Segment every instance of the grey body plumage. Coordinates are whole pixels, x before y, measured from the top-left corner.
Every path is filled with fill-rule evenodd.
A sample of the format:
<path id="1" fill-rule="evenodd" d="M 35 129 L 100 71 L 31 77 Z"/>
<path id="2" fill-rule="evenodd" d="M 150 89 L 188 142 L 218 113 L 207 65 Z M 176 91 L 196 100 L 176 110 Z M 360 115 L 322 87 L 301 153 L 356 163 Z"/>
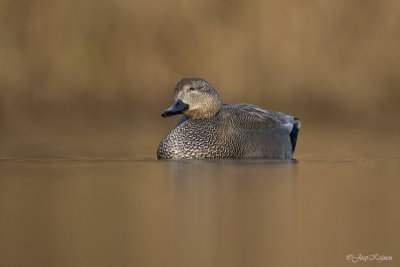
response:
<path id="1" fill-rule="evenodd" d="M 256 106 L 245 104 L 223 105 L 217 93 L 209 83 L 200 78 L 186 78 L 177 83 L 174 91 L 176 103 L 170 108 L 163 112 L 164 117 L 182 113 L 183 115 L 173 130 L 162 139 L 158 148 L 157 159 L 185 159 L 208 158 L 258 158 L 287 159 L 292 158 L 297 137 L 297 133 L 301 123 L 291 116 L 278 112 L 264 110 Z"/>

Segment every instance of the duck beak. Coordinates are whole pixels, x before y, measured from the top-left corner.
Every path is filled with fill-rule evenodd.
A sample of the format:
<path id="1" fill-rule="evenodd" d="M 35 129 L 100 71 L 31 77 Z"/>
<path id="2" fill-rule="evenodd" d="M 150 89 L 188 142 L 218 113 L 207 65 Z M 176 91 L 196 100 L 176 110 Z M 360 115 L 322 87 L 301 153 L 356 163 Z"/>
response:
<path id="1" fill-rule="evenodd" d="M 179 99 L 168 109 L 162 112 L 161 116 L 163 117 L 167 117 L 178 114 L 183 114 L 181 113 L 189 108 L 189 105 L 185 103 Z"/>

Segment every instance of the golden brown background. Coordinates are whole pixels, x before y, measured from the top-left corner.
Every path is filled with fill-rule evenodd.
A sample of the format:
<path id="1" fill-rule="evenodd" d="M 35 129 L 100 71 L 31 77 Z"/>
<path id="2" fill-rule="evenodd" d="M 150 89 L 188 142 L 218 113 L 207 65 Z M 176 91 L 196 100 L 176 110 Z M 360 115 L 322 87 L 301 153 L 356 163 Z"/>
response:
<path id="1" fill-rule="evenodd" d="M 390 262 L 368 261 L 366 266 L 399 266 L 400 184 L 399 128 L 400 102 L 400 2 L 393 0 L 332 0 L 308 1 L 296 0 L 204 1 L 52 0 L 0 0 L 0 266 L 122 266 L 259 267 L 270 266 L 364 266 L 347 260 L 347 255 L 370 255 L 374 253 L 394 257 Z M 293 161 L 239 160 L 155 161 L 155 155 L 160 139 L 171 129 L 178 118 L 161 119 L 160 113 L 173 103 L 173 85 L 184 76 L 201 76 L 214 85 L 225 103 L 249 103 L 301 117 L 302 125 Z"/>
<path id="2" fill-rule="evenodd" d="M 199 76 L 205 78 L 217 89 L 225 103 L 252 103 L 267 109 L 277 110 L 300 117 L 304 127 L 334 128 L 338 131 L 356 127 L 372 130 L 382 126 L 389 130 L 396 126 L 400 109 L 400 5 L 398 1 L 357 0 L 335 1 L 257 1 L 142 1 L 22 0 L 18 1 L 0 0 L 0 123 L 3 152 L 25 154 L 34 151 L 67 153 L 78 149 L 95 151 L 101 142 L 116 148 L 115 139 L 122 140 L 118 152 L 131 135 L 140 139 L 150 132 L 159 131 L 153 142 L 156 149 L 159 139 L 175 124 L 169 120 L 162 120 L 159 113 L 173 102 L 173 87 L 178 80 L 187 76 Z"/>

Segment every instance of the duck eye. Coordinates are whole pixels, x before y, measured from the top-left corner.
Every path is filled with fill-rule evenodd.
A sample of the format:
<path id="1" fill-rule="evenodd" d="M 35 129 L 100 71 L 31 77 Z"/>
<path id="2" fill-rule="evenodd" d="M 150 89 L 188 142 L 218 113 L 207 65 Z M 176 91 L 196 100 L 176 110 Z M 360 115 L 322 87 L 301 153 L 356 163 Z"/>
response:
<path id="1" fill-rule="evenodd" d="M 190 91 L 194 91 L 196 89 L 194 87 L 190 87 L 189 89 Z"/>

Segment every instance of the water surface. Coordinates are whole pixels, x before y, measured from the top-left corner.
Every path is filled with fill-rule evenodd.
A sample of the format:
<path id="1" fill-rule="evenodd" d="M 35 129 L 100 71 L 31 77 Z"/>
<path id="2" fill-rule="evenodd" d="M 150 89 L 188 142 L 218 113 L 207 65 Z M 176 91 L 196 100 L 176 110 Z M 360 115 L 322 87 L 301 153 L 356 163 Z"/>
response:
<path id="1" fill-rule="evenodd" d="M 99 156 L 68 156 L 56 155 L 45 157 L 4 156 L 0 161 L 0 266 L 306 266 L 339 266 L 356 264 L 346 260 L 347 254 L 368 255 L 376 253 L 392 256 L 394 260 L 380 263 L 395 266 L 399 264 L 400 219 L 398 205 L 400 201 L 400 159 L 397 155 L 395 139 L 370 143 L 375 145 L 365 146 L 367 142 L 345 137 L 326 142 L 323 148 L 317 136 L 307 137 L 300 141 L 296 160 L 277 161 L 259 160 L 195 160 L 155 161 L 154 156 L 154 140 L 134 144 L 135 152 L 129 155 Z M 368 267 L 379 263 L 368 261 Z"/>

